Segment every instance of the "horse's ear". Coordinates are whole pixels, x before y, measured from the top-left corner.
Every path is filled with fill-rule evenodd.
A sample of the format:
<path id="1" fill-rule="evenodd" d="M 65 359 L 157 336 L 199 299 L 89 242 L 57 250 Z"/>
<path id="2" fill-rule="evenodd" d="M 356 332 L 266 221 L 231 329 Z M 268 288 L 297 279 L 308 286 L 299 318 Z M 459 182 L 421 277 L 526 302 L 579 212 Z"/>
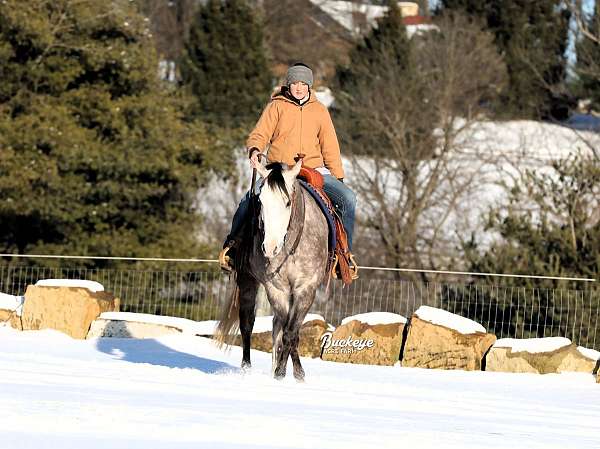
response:
<path id="1" fill-rule="evenodd" d="M 259 162 L 257 169 L 258 174 L 264 179 L 266 179 L 271 171 L 271 170 L 266 169 L 266 167 L 260 163 Z"/>
<path id="2" fill-rule="evenodd" d="M 294 181 L 294 180 L 298 175 L 300 171 L 302 164 L 302 158 L 298 159 L 293 167 L 285 173 L 286 175 L 286 179 L 292 182 Z"/>

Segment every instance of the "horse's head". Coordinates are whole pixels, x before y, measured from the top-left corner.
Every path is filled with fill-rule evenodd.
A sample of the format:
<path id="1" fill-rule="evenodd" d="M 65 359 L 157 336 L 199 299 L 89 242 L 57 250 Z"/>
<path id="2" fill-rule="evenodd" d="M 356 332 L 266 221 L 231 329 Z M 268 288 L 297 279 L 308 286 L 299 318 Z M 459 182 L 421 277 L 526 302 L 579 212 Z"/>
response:
<path id="1" fill-rule="evenodd" d="M 264 181 L 258 198 L 261 204 L 260 216 L 264 232 L 264 239 L 261 247 L 266 258 L 275 257 L 283 247 L 291 216 L 294 190 L 294 183 L 301 167 L 302 161 L 301 159 L 291 168 L 279 163 L 273 163 L 258 170 Z"/>

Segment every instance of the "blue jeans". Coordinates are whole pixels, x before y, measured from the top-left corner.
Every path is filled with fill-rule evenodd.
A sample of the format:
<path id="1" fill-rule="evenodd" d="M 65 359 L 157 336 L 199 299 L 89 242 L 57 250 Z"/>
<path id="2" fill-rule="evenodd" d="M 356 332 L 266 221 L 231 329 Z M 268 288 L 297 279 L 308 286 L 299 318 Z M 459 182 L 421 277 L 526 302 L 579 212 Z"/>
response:
<path id="1" fill-rule="evenodd" d="M 337 213 L 341 219 L 347 234 L 349 249 L 352 250 L 352 246 L 355 218 L 356 196 L 345 184 L 333 176 L 328 174 L 324 176 L 324 190 L 330 199 Z M 232 220 L 231 230 L 227 240 L 228 241 L 240 235 L 241 229 L 247 216 L 250 202 L 250 192 L 248 191 L 241 200 Z"/>
<path id="2" fill-rule="evenodd" d="M 323 189 L 331 201 L 337 213 L 340 217 L 347 235 L 349 250 L 352 251 L 352 246 L 355 218 L 356 196 L 352 190 L 332 175 L 326 174 L 324 177 L 324 187 Z"/>

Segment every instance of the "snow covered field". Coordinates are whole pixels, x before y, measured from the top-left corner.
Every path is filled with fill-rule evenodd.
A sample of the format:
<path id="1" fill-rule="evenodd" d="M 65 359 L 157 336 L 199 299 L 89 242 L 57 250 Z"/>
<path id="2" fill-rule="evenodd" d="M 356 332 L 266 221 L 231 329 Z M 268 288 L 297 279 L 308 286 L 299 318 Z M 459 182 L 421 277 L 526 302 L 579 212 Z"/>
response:
<path id="1" fill-rule="evenodd" d="M 242 353 L 236 346 L 228 353 L 220 352 L 208 339 L 180 335 L 144 340 L 120 339 L 74 340 L 55 331 L 19 332 L 0 326 L 0 448 L 81 448 L 142 449 L 165 448 L 344 448 L 600 448 L 600 387 L 589 374 L 540 375 L 428 370 L 410 368 L 349 365 L 303 359 L 308 382 L 298 385 L 291 377 L 280 382 L 270 379 L 270 354 L 253 351 L 254 371 L 244 374 L 237 369 Z"/>

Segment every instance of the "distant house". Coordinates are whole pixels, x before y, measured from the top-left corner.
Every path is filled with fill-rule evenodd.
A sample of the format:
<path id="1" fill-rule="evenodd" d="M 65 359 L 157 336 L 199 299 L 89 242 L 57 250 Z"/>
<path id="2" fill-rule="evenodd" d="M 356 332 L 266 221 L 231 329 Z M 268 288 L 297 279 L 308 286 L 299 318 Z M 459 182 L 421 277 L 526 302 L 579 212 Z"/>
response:
<path id="1" fill-rule="evenodd" d="M 373 5 L 341 0 L 310 0 L 310 2 L 344 28 L 352 38 L 358 37 L 369 31 L 372 27 L 376 26 L 376 21 L 385 15 L 388 9 L 388 6 Z M 411 36 L 418 32 L 430 30 L 436 28 L 432 23 L 430 18 L 419 14 L 419 7 L 417 3 L 400 1 L 398 2 L 408 34 Z"/>
<path id="2" fill-rule="evenodd" d="M 271 41 L 272 51 L 275 57 L 275 63 L 272 68 L 276 77 L 282 79 L 289 63 L 302 60 L 317 69 L 317 82 L 331 77 L 335 71 L 335 65 L 347 63 L 348 54 L 360 37 L 366 34 L 377 24 L 377 20 L 386 14 L 388 7 L 341 0 L 297 0 L 301 3 L 295 6 L 301 12 L 294 19 L 294 26 L 280 31 L 279 35 Z M 414 2 L 398 2 L 403 18 L 409 37 L 419 32 L 436 29 L 430 18 L 419 14 L 419 5 Z M 294 50 L 301 47 L 305 48 L 304 53 Z"/>

